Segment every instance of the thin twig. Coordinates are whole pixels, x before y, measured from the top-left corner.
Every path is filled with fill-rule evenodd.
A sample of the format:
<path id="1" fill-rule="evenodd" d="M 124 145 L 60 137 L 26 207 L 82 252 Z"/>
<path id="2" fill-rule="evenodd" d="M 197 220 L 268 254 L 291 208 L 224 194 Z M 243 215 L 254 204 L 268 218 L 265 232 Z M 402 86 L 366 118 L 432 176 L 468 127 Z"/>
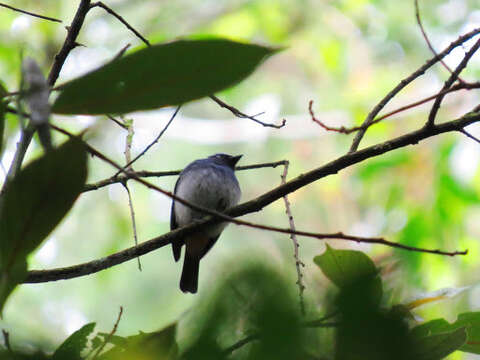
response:
<path id="1" fill-rule="evenodd" d="M 462 133 L 471 139 L 477 142 L 478 143 L 480 143 L 480 139 L 479 139 L 468 132 L 464 129 L 459 129 L 458 131 Z"/>
<path id="2" fill-rule="evenodd" d="M 19 90 L 18 91 L 14 91 L 8 92 L 1 94 L 0 95 L 0 99 L 2 99 L 8 97 L 14 96 L 23 95 L 24 92 L 23 92 Z"/>
<path id="3" fill-rule="evenodd" d="M 303 323 L 303 326 L 306 327 L 318 327 L 325 323 L 325 321 L 330 319 L 338 315 L 339 313 L 338 311 L 334 311 L 320 318 L 315 320 L 311 320 Z"/>
<path id="4" fill-rule="evenodd" d="M 5 348 L 11 353 L 13 353 L 13 351 L 11 347 L 10 341 L 9 332 L 3 329 L 2 328 L 2 333 L 3 335 Z"/>
<path id="5" fill-rule="evenodd" d="M 236 350 L 251 342 L 256 341 L 261 339 L 261 333 L 254 333 L 238 341 L 224 350 L 222 355 L 227 356 Z M 317 320 L 306 322 L 301 327 L 312 328 L 320 328 L 318 327 L 324 328 L 337 327 L 339 322 L 332 322 L 328 323 L 321 319 Z"/>
<path id="6" fill-rule="evenodd" d="M 112 116 L 107 114 L 106 116 L 112 121 L 116 123 L 117 125 L 126 130 L 128 130 L 128 127 L 123 123 Z"/>
<path id="7" fill-rule="evenodd" d="M 418 69 L 407 77 L 401 80 L 399 84 L 388 93 L 369 113 L 361 125 L 366 127 L 358 131 L 354 139 L 350 148 L 349 153 L 357 151 L 360 143 L 368 127 L 367 125 L 374 120 L 379 113 L 386 105 L 394 97 L 409 84 L 417 78 L 424 74 L 428 69 L 451 52 L 454 49 L 480 33 L 480 28 L 477 28 L 461 36 L 456 40 L 454 41 L 440 53 L 429 60 Z"/>
<path id="8" fill-rule="evenodd" d="M 305 317 L 305 307 L 303 294 L 305 289 L 305 286 L 302 279 L 303 275 L 301 271 L 301 267 L 306 265 L 300 260 L 299 253 L 299 244 L 295 233 L 291 233 L 290 237 L 292 241 L 294 249 L 294 256 L 297 275 L 297 281 L 296 283 L 299 289 L 299 298 L 301 314 Z M 285 207 L 285 211 L 287 215 L 289 221 L 290 229 L 295 232 L 296 230 L 294 219 L 291 211 L 290 204 L 288 198 L 288 194 L 283 197 Z M 284 165 L 284 170 L 281 176 L 281 185 L 285 184 L 288 172 L 289 163 L 287 160 Z"/>
<path id="9" fill-rule="evenodd" d="M 471 58 L 480 47 L 480 38 L 477 41 L 465 55 L 463 59 L 455 69 L 448 79 L 446 80 L 442 89 L 443 90 L 450 88 L 457 79 L 459 75 L 464 69 L 468 63 Z M 442 102 L 445 95 L 441 95 L 436 98 L 434 104 L 433 104 L 427 121 L 425 125 L 427 127 L 433 126 L 435 121 L 436 116 L 440 108 Z"/>
<path id="10" fill-rule="evenodd" d="M 108 13 L 116 18 L 140 39 L 148 46 L 151 46 L 150 42 L 144 37 L 127 22 L 123 17 L 118 14 L 112 9 L 102 2 L 100 1 L 90 4 L 90 9 L 95 7 L 99 7 L 102 8 Z"/>
<path id="11" fill-rule="evenodd" d="M 220 107 L 228 109 L 231 113 L 235 115 L 236 117 L 249 119 L 265 127 L 280 128 L 284 127 L 286 123 L 286 119 L 283 119 L 281 124 L 279 125 L 268 123 L 263 122 L 257 119 L 256 117 L 264 113 L 257 114 L 252 116 L 248 115 L 245 114 L 236 108 L 224 102 L 217 97 L 213 95 L 210 95 L 210 98 L 216 102 Z"/>
<path id="12" fill-rule="evenodd" d="M 131 45 L 132 44 L 128 43 L 113 57 L 112 62 L 121 58 Z"/>
<path id="13" fill-rule="evenodd" d="M 126 183 L 122 183 L 122 184 L 126 190 L 128 196 L 128 200 L 132 225 L 132 229 L 133 233 L 135 246 L 139 245 L 138 244 L 138 238 L 136 225 L 135 214 L 133 206 L 133 203 L 130 191 L 127 184 Z M 137 262 L 139 271 L 142 271 L 142 267 L 139 255 L 137 258 Z"/>
<path id="14" fill-rule="evenodd" d="M 137 171 L 135 172 L 127 171 L 122 174 L 108 178 L 92 184 L 86 184 L 84 187 L 83 192 L 91 191 L 100 189 L 100 188 L 114 184 L 123 182 L 134 177 L 143 177 L 141 178 L 155 177 L 176 176 L 180 174 L 182 170 L 172 170 L 168 171 Z M 249 170 L 254 169 L 271 167 L 272 169 L 285 164 L 286 160 L 281 160 L 281 161 L 248 165 L 246 166 L 239 166 L 235 168 L 235 171 Z"/>
<path id="15" fill-rule="evenodd" d="M 96 359 L 99 355 L 106 345 L 111 339 L 116 332 L 123 313 L 123 308 L 121 305 L 120 308 L 118 316 L 113 328 L 112 329 L 110 333 L 108 335 L 104 340 L 100 347 L 97 350 L 95 354 L 92 358 L 92 360 Z"/>
<path id="16" fill-rule="evenodd" d="M 127 127 L 128 132 L 126 137 L 124 154 L 127 163 L 131 163 L 131 150 L 134 133 L 133 120 L 130 119 L 125 121 L 125 124 Z M 126 191 L 128 196 L 128 200 L 133 233 L 135 246 L 139 245 L 138 244 L 138 237 L 137 232 L 135 215 L 131 193 L 128 187 L 126 179 L 122 184 Z M 142 267 L 140 257 L 137 257 L 138 269 L 142 272 Z M 134 170 L 130 167 L 128 167 L 127 170 Z"/>
<path id="17" fill-rule="evenodd" d="M 434 100 L 438 97 L 453 92 L 461 90 L 467 90 L 476 89 L 480 88 L 480 82 L 476 82 L 472 83 L 463 82 L 453 86 L 448 89 L 445 89 L 435 94 L 425 98 L 417 101 L 398 108 L 372 120 L 369 124 L 352 127 L 348 128 L 343 126 L 337 127 L 328 126 L 324 122 L 319 119 L 315 117 L 315 114 L 313 110 L 313 100 L 310 100 L 308 109 L 312 120 L 324 129 L 328 131 L 339 132 L 337 133 L 348 134 L 362 130 L 364 130 L 377 123 L 391 116 L 418 106 L 428 102 Z"/>
<path id="18" fill-rule="evenodd" d="M 134 169 L 131 167 L 131 151 L 134 134 L 133 120 L 131 119 L 126 119 L 124 122 L 124 126 L 125 125 L 127 130 L 127 134 L 125 142 L 125 148 L 124 153 L 127 165 L 128 164 L 130 164 L 125 166 L 125 170 L 131 171 Z"/>
<path id="19" fill-rule="evenodd" d="M 249 343 L 260 339 L 260 335 L 257 333 L 250 335 L 238 341 L 234 344 L 224 350 L 223 351 L 223 355 L 226 356 L 230 355 L 231 353 Z"/>
<path id="20" fill-rule="evenodd" d="M 128 162 L 125 166 L 119 169 L 119 171 L 112 177 L 116 177 L 130 168 L 132 164 L 138 160 L 141 157 L 154 145 L 155 145 L 168 128 L 173 121 L 179 111 L 181 107 L 181 105 L 179 105 L 174 112 L 165 126 L 156 138 L 139 154 L 132 160 Z"/>
<path id="21" fill-rule="evenodd" d="M 418 0 L 414 0 L 415 9 L 415 13 L 416 19 L 423 37 L 427 45 L 431 51 L 435 56 L 439 56 L 438 55 L 430 41 L 423 26 L 420 14 L 419 5 Z M 450 67 L 442 60 L 444 59 L 440 59 L 439 61 L 446 70 L 451 74 L 454 72 L 450 69 Z M 464 82 L 460 77 L 456 77 L 460 82 Z"/>
<path id="22" fill-rule="evenodd" d="M 42 15 L 37 14 L 30 12 L 8 5 L 1 3 L 0 2 L 0 6 L 3 7 L 10 9 L 14 11 L 29 15 L 33 17 L 40 18 L 42 19 L 60 23 L 62 23 L 62 20 Z"/>
<path id="23" fill-rule="evenodd" d="M 76 40 L 84 21 L 90 7 L 90 0 L 81 0 L 79 6 L 72 22 L 68 28 L 67 26 L 67 36 L 65 41 L 59 53 L 55 56 L 55 60 L 50 71 L 48 78 L 48 83 L 50 87 L 53 87 L 59 75 L 65 61 L 67 57 L 71 50 L 75 48 L 78 44 Z"/>

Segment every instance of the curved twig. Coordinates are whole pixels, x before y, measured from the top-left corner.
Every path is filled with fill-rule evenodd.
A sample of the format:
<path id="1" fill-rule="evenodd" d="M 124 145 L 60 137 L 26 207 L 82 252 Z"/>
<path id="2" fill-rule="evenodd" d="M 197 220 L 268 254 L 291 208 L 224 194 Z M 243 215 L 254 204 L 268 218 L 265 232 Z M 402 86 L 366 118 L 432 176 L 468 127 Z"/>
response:
<path id="1" fill-rule="evenodd" d="M 0 3 L 0 6 L 3 7 L 7 8 L 14 11 L 18 12 L 34 17 L 55 22 L 62 23 L 62 20 L 42 15 L 37 14 L 20 9 L 6 4 Z"/>
<path id="2" fill-rule="evenodd" d="M 351 153 L 356 151 L 368 127 L 368 124 L 373 121 L 389 101 L 415 79 L 424 74 L 427 69 L 428 69 L 451 52 L 452 50 L 461 45 L 473 37 L 480 33 L 480 28 L 477 28 L 461 36 L 450 44 L 447 48 L 429 60 L 422 66 L 406 78 L 402 79 L 398 85 L 393 89 L 372 109 L 361 125 L 366 127 L 358 131 L 353 141 L 349 151 Z"/>
<path id="3" fill-rule="evenodd" d="M 118 183 L 121 183 L 127 180 L 131 179 L 135 177 L 145 178 L 154 177 L 175 176 L 180 174 L 182 170 L 158 171 L 138 171 L 134 172 L 128 170 L 122 174 L 105 179 L 95 183 L 85 185 L 83 191 L 86 192 L 99 189 L 103 187 Z M 281 165 L 285 164 L 286 160 L 281 160 L 281 161 L 248 165 L 244 166 L 239 166 L 235 168 L 235 171 L 238 171 L 254 169 L 270 167 L 274 168 Z"/>
<path id="4" fill-rule="evenodd" d="M 90 9 L 95 7 L 99 7 L 103 9 L 108 13 L 113 16 L 129 29 L 132 32 L 142 41 L 148 46 L 151 46 L 150 42 L 144 37 L 127 22 L 123 17 L 118 14 L 112 9 L 102 2 L 100 1 L 91 4 Z"/>
<path id="5" fill-rule="evenodd" d="M 449 89 L 457 79 L 459 74 L 464 70 L 472 56 L 473 56 L 480 47 L 480 39 L 478 39 L 476 43 L 471 47 L 457 67 L 456 67 L 454 71 L 447 80 L 446 80 L 442 89 L 443 90 Z M 425 125 L 428 127 L 433 126 L 437 114 L 440 108 L 442 102 L 445 95 L 441 95 L 436 98 L 434 104 L 433 104 L 427 121 Z"/>
<path id="6" fill-rule="evenodd" d="M 270 127 L 279 129 L 280 128 L 284 127 L 286 123 L 286 119 L 283 119 L 281 124 L 277 125 L 276 124 L 266 123 L 261 121 L 256 118 L 256 117 L 264 113 L 257 114 L 252 116 L 245 114 L 236 108 L 228 104 L 221 100 L 217 97 L 213 95 L 210 95 L 210 98 L 216 102 L 220 107 L 228 109 L 231 113 L 240 118 L 244 118 L 249 119 L 265 127 Z"/>

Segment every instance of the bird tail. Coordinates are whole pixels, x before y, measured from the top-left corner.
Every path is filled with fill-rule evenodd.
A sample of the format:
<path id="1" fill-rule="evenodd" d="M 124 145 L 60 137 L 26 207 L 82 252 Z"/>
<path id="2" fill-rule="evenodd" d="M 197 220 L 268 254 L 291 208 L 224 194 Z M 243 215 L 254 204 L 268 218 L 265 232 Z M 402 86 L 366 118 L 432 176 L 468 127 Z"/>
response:
<path id="1" fill-rule="evenodd" d="M 198 284 L 199 264 L 200 260 L 197 256 L 193 256 L 186 250 L 185 257 L 182 272 L 180 283 L 180 289 L 184 292 L 197 293 Z"/>

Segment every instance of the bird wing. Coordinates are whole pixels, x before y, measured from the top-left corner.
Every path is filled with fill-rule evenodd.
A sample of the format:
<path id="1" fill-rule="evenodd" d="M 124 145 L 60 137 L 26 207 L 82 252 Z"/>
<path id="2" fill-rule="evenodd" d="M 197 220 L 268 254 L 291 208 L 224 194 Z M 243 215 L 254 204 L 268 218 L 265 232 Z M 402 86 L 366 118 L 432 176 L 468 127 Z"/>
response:
<path id="1" fill-rule="evenodd" d="M 202 252 L 200 258 L 203 258 L 214 245 L 218 239 L 220 235 L 220 233 L 218 236 L 210 238 L 208 243 L 202 250 Z"/>

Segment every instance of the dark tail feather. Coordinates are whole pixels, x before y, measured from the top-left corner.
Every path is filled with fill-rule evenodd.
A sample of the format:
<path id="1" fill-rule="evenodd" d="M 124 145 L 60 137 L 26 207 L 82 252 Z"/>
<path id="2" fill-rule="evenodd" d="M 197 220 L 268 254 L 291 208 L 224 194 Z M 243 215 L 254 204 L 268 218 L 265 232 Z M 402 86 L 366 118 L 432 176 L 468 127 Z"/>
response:
<path id="1" fill-rule="evenodd" d="M 192 256 L 186 251 L 180 283 L 180 289 L 184 292 L 197 293 L 198 283 L 199 265 L 200 259 Z"/>
<path id="2" fill-rule="evenodd" d="M 176 262 L 180 259 L 181 255 L 181 250 L 184 243 L 184 240 L 182 239 L 180 240 L 174 240 L 173 244 L 172 242 L 172 247 L 174 258 Z"/>

